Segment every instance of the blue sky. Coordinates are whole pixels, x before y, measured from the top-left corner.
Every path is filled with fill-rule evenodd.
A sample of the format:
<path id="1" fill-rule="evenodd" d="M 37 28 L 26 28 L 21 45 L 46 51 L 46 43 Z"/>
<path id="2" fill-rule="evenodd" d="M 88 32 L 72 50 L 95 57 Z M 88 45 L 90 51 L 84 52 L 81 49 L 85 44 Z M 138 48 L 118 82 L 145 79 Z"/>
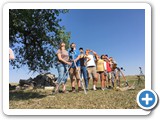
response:
<path id="1" fill-rule="evenodd" d="M 142 9 L 138 10 L 138 9 L 131 10 L 123 9 L 104 9 L 100 10 L 96 9 L 84 10 L 74 10 L 74 9 L 69 11 L 69 13 L 60 15 L 62 19 L 61 25 L 64 25 L 67 31 L 71 32 L 71 36 L 70 43 L 75 42 L 77 46 L 77 50 L 79 47 L 83 47 L 85 49 L 89 48 L 97 52 L 99 55 L 106 54 L 113 57 L 117 63 L 119 67 L 123 67 L 125 69 L 124 74 L 127 75 L 132 75 L 139 74 L 139 66 L 140 68 L 141 66 L 144 73 L 145 65 L 145 11 Z M 21 79 L 26 79 L 30 77 L 34 77 L 38 74 L 37 73 L 33 74 L 28 74 L 28 69 L 24 67 L 18 70 L 12 70 L 11 66 L 10 68 L 10 82 L 18 82 L 20 78 Z M 55 68 L 51 70 L 51 72 L 57 75 L 57 71 Z"/>

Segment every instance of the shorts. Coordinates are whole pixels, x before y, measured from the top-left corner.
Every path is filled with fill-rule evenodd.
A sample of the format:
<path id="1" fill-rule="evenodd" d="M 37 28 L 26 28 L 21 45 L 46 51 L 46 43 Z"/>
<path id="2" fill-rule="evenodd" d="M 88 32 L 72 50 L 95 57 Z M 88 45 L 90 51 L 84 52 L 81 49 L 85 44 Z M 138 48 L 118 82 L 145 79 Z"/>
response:
<path id="1" fill-rule="evenodd" d="M 108 80 L 111 80 L 112 76 L 112 72 L 108 72 L 107 75 L 108 76 Z"/>
<path id="2" fill-rule="evenodd" d="M 97 78 L 97 74 L 96 67 L 87 67 L 87 70 L 88 72 L 89 77 L 90 79 L 92 74 L 92 78 L 95 79 Z"/>
<path id="3" fill-rule="evenodd" d="M 77 68 L 70 68 L 69 71 L 70 79 L 72 80 L 76 78 L 77 80 L 80 79 L 80 67 L 77 67 L 78 70 L 75 69 Z"/>

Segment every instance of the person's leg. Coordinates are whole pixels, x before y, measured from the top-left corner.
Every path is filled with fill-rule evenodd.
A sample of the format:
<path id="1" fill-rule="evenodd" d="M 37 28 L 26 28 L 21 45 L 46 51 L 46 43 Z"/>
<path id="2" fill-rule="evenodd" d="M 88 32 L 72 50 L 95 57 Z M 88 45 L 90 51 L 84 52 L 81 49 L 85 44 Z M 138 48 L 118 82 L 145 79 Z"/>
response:
<path id="1" fill-rule="evenodd" d="M 111 76 L 112 87 L 114 88 L 115 86 L 114 87 L 114 82 L 115 76 L 114 75 L 114 71 L 112 71 Z"/>
<path id="2" fill-rule="evenodd" d="M 89 85 L 89 81 L 91 77 L 91 74 L 88 68 L 87 69 L 87 75 L 88 79 L 87 77 L 88 81 L 88 85 Z"/>
<path id="3" fill-rule="evenodd" d="M 117 71 L 117 86 L 120 87 L 120 71 Z"/>
<path id="4" fill-rule="evenodd" d="M 77 70 L 75 70 L 75 74 L 77 82 L 78 87 L 78 91 L 81 91 L 82 90 L 81 86 L 80 75 L 81 74 L 80 71 L 80 67 L 77 67 Z"/>
<path id="5" fill-rule="evenodd" d="M 93 80 L 93 90 L 97 90 L 96 87 L 97 82 L 95 78 Z"/>
<path id="6" fill-rule="evenodd" d="M 66 91 L 66 87 L 65 84 L 62 84 L 62 91 L 65 92 Z"/>
<path id="7" fill-rule="evenodd" d="M 104 89 L 106 89 L 106 79 L 104 79 Z"/>
<path id="8" fill-rule="evenodd" d="M 98 78 L 96 68 L 97 67 L 93 67 L 92 69 L 92 73 L 93 83 L 93 90 L 97 90 L 96 89 Z"/>
<path id="9" fill-rule="evenodd" d="M 111 80 L 112 76 L 110 71 L 108 74 L 108 87 L 110 90 L 111 86 Z"/>
<path id="10" fill-rule="evenodd" d="M 65 85 L 67 81 L 68 75 L 68 71 L 69 73 L 68 69 L 69 69 L 67 65 L 64 65 L 64 78 L 62 82 L 63 83 L 62 86 L 63 92 L 66 92 L 66 85 Z"/>
<path id="11" fill-rule="evenodd" d="M 96 82 L 96 87 L 97 85 L 97 84 L 100 79 L 100 74 L 96 72 L 96 79 L 97 77 Z"/>
<path id="12" fill-rule="evenodd" d="M 104 73 L 104 90 L 106 87 L 106 81 L 107 77 L 106 73 Z"/>
<path id="13" fill-rule="evenodd" d="M 104 73 L 102 72 L 100 74 L 101 84 L 101 88 L 103 91 L 105 87 L 104 84 L 105 86 L 104 81 Z"/>
<path id="14" fill-rule="evenodd" d="M 80 74 L 81 80 L 83 78 L 84 80 L 83 76 L 84 78 L 83 73 L 83 66 L 81 66 L 80 69 Z"/>
<path id="15" fill-rule="evenodd" d="M 121 83 L 120 76 L 119 74 L 119 88 L 121 86 L 120 83 Z"/>
<path id="16" fill-rule="evenodd" d="M 62 64 L 58 64 L 60 65 L 57 65 L 58 77 L 56 87 L 55 92 L 58 92 L 59 88 L 60 85 L 63 78 L 64 72 L 64 68 Z"/>
<path id="17" fill-rule="evenodd" d="M 68 77 L 69 73 L 69 69 L 67 65 L 64 65 L 64 74 L 65 74 L 64 78 L 63 83 L 66 84 Z"/>
<path id="18" fill-rule="evenodd" d="M 118 88 L 119 86 L 120 88 L 120 76 L 117 76 L 116 80 Z"/>
<path id="19" fill-rule="evenodd" d="M 109 74 L 107 72 L 106 74 L 106 88 L 110 87 L 109 86 L 109 82 L 108 84 L 109 78 L 108 80 L 109 76 L 108 78 Z"/>
<path id="20" fill-rule="evenodd" d="M 88 89 L 88 81 L 87 70 L 85 66 L 84 66 L 80 69 L 82 69 L 81 73 L 82 72 L 85 83 L 85 88 Z"/>
<path id="21" fill-rule="evenodd" d="M 74 72 L 74 68 L 70 68 L 69 73 L 71 82 L 72 92 L 75 92 L 75 81 Z"/>
<path id="22" fill-rule="evenodd" d="M 114 88 L 118 87 L 116 86 L 118 85 L 116 81 L 117 81 L 116 70 L 113 72 L 114 76 Z"/>
<path id="23" fill-rule="evenodd" d="M 98 81 L 100 81 L 100 76 L 97 72 L 95 68 L 96 75 L 96 79 L 95 77 L 96 85 L 95 83 L 96 87 L 96 89 L 98 85 Z"/>

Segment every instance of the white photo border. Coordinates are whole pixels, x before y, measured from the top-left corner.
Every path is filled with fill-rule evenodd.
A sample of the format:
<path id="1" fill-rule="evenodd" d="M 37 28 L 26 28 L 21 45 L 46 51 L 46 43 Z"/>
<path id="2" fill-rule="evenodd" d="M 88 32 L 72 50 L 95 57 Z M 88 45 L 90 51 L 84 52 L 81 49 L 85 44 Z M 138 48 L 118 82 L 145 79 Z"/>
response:
<path id="1" fill-rule="evenodd" d="M 9 9 L 144 9 L 145 11 L 145 89 L 151 89 L 151 6 L 147 3 L 6 3 L 3 7 L 3 112 L 7 115 L 147 115 L 152 111 L 146 111 L 142 109 L 9 109 L 9 57 Z"/>

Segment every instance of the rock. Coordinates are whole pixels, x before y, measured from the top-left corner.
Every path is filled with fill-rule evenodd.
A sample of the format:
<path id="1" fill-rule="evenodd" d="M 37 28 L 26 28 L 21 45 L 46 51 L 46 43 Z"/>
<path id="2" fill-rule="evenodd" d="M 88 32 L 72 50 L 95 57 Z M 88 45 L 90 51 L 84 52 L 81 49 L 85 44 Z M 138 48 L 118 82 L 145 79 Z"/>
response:
<path id="1" fill-rule="evenodd" d="M 20 79 L 19 84 L 19 86 L 24 87 L 24 89 L 33 88 L 31 89 L 36 88 L 44 88 L 45 86 L 49 86 L 47 87 L 51 86 L 55 87 L 55 83 L 57 79 L 54 74 L 48 73 L 44 73 L 46 74 L 40 74 L 36 76 L 36 77 L 32 79 L 30 76 L 30 78 L 26 80 L 24 79 Z"/>
<path id="2" fill-rule="evenodd" d="M 21 90 L 21 88 L 22 87 L 18 86 L 17 85 L 16 90 Z"/>
<path id="3" fill-rule="evenodd" d="M 122 87 L 124 88 L 116 87 L 116 90 L 125 91 L 130 90 L 134 90 L 135 88 L 135 86 L 131 85 L 133 86 Z"/>

